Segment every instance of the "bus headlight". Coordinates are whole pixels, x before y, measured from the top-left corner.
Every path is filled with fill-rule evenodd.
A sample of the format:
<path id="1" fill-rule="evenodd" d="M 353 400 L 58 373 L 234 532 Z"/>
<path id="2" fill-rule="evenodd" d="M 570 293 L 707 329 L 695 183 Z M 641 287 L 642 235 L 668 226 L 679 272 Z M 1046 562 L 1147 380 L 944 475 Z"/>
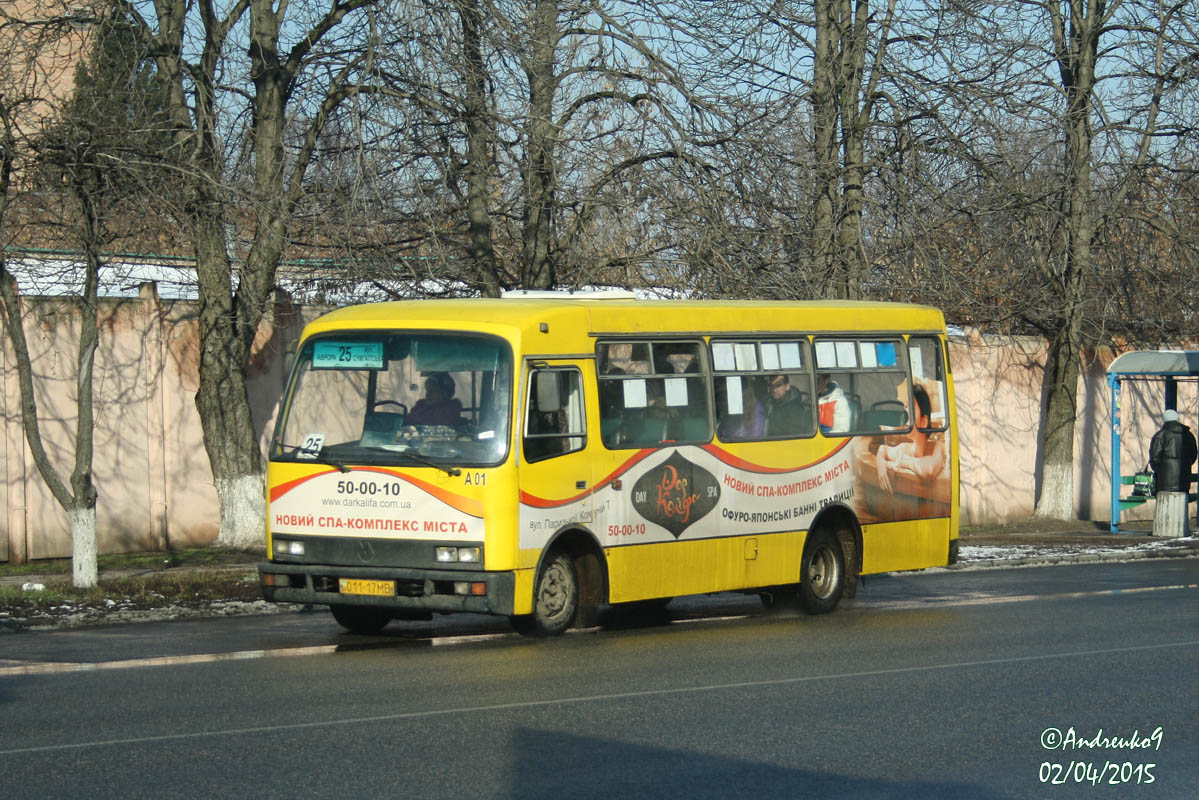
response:
<path id="1" fill-rule="evenodd" d="M 304 543 L 302 541 L 274 539 L 274 551 L 276 555 L 297 556 L 303 556 L 305 553 Z"/>
<path id="2" fill-rule="evenodd" d="M 481 549 L 478 547 L 464 547 L 440 546 L 435 549 L 435 558 L 438 563 L 480 563 Z"/>

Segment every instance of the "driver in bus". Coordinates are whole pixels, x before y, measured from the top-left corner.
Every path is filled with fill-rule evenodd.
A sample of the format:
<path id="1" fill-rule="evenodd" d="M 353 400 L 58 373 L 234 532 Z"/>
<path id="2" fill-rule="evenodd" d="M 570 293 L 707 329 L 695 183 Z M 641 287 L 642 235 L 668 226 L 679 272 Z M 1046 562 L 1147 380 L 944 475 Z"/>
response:
<path id="1" fill-rule="evenodd" d="M 433 372 L 427 378 L 425 384 L 425 397 L 417 401 L 407 416 L 406 423 L 410 425 L 442 425 L 451 426 L 456 425 L 461 421 L 462 403 L 454 397 L 455 385 L 453 380 L 447 372 Z"/>

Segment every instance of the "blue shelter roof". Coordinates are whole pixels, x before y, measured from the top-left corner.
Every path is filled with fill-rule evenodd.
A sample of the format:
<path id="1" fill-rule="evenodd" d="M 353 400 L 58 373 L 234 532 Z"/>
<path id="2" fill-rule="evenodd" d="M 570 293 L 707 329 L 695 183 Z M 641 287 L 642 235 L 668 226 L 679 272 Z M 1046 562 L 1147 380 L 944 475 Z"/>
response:
<path id="1" fill-rule="evenodd" d="M 1199 351 L 1179 350 L 1149 350 L 1127 352 L 1116 358 L 1107 369 L 1107 374 L 1114 375 L 1199 376 Z"/>

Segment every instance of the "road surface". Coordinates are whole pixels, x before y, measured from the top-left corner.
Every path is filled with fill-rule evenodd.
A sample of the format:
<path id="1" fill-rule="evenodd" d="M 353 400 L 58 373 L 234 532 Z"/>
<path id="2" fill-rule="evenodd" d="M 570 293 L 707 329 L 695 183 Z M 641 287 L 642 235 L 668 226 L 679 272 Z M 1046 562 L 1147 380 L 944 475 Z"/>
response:
<path id="1" fill-rule="evenodd" d="M 1029 569 L 872 576 L 857 598 L 832 615 L 766 614 L 755 599 L 731 595 L 676 601 L 660 619 L 608 619 L 609 626 L 541 642 L 515 637 L 502 620 L 475 617 L 396 625 L 376 638 L 342 635 L 325 613 L 136 625 L 0 637 L 0 774 L 8 797 L 323 797 L 327 798 L 732 797 L 1192 797 L 1199 780 L 1199 559 L 1170 559 Z"/>

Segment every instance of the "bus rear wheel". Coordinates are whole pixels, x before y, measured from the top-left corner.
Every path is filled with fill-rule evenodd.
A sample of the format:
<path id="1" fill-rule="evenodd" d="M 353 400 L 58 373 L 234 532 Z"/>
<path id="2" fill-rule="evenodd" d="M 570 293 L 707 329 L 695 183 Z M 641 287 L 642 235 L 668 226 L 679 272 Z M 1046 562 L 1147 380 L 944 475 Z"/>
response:
<path id="1" fill-rule="evenodd" d="M 392 613 L 385 609 L 371 607 L 338 605 L 331 605 L 330 610 L 336 622 L 342 627 L 355 634 L 371 634 L 378 633 L 392 621 L 393 617 Z"/>
<path id="2" fill-rule="evenodd" d="M 571 625 L 578 609 L 579 587 L 578 575 L 573 561 L 567 553 L 561 551 L 547 560 L 539 573 L 534 590 L 532 615 L 512 617 L 513 627 L 521 634 L 543 637 L 560 635 Z"/>
<path id="3" fill-rule="evenodd" d="M 845 591 L 846 581 L 844 554 L 837 536 L 825 529 L 811 534 L 805 547 L 801 567 L 799 594 L 800 605 L 809 614 L 829 613 L 835 609 Z"/>

